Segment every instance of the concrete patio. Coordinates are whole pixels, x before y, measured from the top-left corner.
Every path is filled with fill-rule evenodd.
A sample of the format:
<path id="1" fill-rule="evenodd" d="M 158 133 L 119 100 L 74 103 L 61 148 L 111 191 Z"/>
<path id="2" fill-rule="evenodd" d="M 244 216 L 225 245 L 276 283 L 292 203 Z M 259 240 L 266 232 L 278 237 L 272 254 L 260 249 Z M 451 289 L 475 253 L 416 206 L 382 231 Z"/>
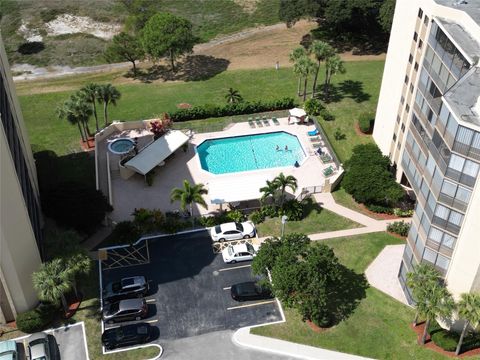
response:
<path id="1" fill-rule="evenodd" d="M 152 187 L 147 185 L 143 176 L 136 174 L 126 180 L 120 177 L 118 163 L 120 158 L 108 153 L 107 146 L 108 142 L 115 138 L 122 137 L 137 137 L 140 148 L 153 140 L 152 135 L 147 129 L 148 121 L 135 122 L 136 126 L 132 123 L 112 124 L 105 132 L 96 136 L 97 178 L 97 186 L 109 199 L 114 209 L 109 218 L 116 222 L 130 219 L 131 215 L 135 208 L 157 208 L 164 212 L 178 210 L 179 204 L 170 202 L 170 191 L 175 187 L 182 187 L 183 180 L 187 180 L 191 183 L 202 183 L 208 188 L 211 180 L 220 178 L 227 179 L 236 179 L 240 176 L 248 182 L 249 176 L 263 176 L 267 179 L 277 176 L 280 172 L 295 176 L 298 182 L 298 190 L 294 196 L 298 196 L 302 191 L 317 192 L 325 186 L 325 177 L 322 171 L 330 166 L 334 166 L 335 172 L 328 178 L 330 183 L 334 183 L 341 173 L 334 163 L 323 164 L 312 145 L 307 132 L 314 129 L 314 125 L 288 124 L 287 118 L 280 118 L 278 126 L 269 121 L 269 126 L 251 128 L 247 122 L 232 124 L 222 131 L 208 133 L 192 134 L 187 151 L 178 150 L 170 157 L 166 161 L 164 165 L 154 169 L 155 173 Z M 215 138 L 257 134 L 284 131 L 298 137 L 306 157 L 297 169 L 293 166 L 216 175 L 202 169 L 195 148 L 205 140 Z M 208 210 L 194 205 L 194 214 L 207 214 L 219 210 L 219 205 L 211 204 L 211 200 L 207 194 L 205 198 L 208 205 Z M 110 129 L 114 124 L 118 128 Z M 329 149 L 323 148 L 324 153 Z"/>

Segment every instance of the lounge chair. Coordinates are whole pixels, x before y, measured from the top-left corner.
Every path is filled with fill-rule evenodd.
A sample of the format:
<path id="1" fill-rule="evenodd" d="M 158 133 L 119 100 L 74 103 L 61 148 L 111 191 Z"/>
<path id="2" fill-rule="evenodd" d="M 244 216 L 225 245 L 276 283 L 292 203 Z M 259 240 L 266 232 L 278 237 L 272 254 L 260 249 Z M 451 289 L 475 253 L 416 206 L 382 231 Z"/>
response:
<path id="1" fill-rule="evenodd" d="M 272 121 L 275 125 L 279 126 L 277 125 L 281 125 L 280 124 L 276 117 L 272 117 Z"/>
<path id="2" fill-rule="evenodd" d="M 324 154 L 320 154 L 320 160 L 324 163 L 328 163 L 333 161 L 331 156 L 329 154 L 325 153 Z"/>
<path id="3" fill-rule="evenodd" d="M 323 175 L 325 176 L 329 176 L 333 174 L 334 170 L 332 166 L 329 166 L 329 167 L 323 170 Z"/>
<path id="4" fill-rule="evenodd" d="M 320 142 L 316 142 L 318 143 L 312 143 L 313 148 L 318 149 L 316 148 L 321 148 L 323 144 Z"/>
<path id="5" fill-rule="evenodd" d="M 263 127 L 263 125 L 259 116 L 258 115 L 255 119 L 255 122 L 258 127 Z"/>
<path id="6" fill-rule="evenodd" d="M 317 136 L 319 134 L 318 129 L 315 128 L 314 130 L 310 131 L 308 131 L 308 135 L 311 136 Z"/>
<path id="7" fill-rule="evenodd" d="M 320 142 L 321 140 L 322 139 L 318 136 L 314 136 L 316 137 L 311 137 L 308 139 L 312 142 Z"/>
<path id="8" fill-rule="evenodd" d="M 249 118 L 248 122 L 250 127 L 253 128 L 255 128 L 256 127 L 254 121 L 253 123 L 253 119 Z"/>
<path id="9" fill-rule="evenodd" d="M 262 120 L 264 125 L 266 126 L 270 126 L 270 123 L 268 119 L 266 119 L 265 115 L 264 118 Z"/>

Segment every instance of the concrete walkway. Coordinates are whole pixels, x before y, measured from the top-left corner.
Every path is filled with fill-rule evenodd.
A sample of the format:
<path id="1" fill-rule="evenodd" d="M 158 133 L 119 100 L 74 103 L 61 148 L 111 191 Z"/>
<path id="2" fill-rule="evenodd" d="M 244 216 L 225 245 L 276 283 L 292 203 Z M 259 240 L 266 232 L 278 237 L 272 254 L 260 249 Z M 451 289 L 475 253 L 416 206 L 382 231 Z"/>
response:
<path id="1" fill-rule="evenodd" d="M 409 305 L 407 301 L 398 279 L 398 274 L 405 246 L 406 245 L 387 245 L 367 268 L 365 274 L 369 284 L 406 305 Z"/>
<path id="2" fill-rule="evenodd" d="M 301 359 L 314 360 L 356 360 L 369 359 L 367 358 L 358 356 L 319 348 L 290 342 L 262 336 L 254 335 L 250 333 L 250 327 L 245 327 L 236 331 L 233 336 L 233 342 L 240 346 L 262 351 L 266 351 L 280 355 Z"/>

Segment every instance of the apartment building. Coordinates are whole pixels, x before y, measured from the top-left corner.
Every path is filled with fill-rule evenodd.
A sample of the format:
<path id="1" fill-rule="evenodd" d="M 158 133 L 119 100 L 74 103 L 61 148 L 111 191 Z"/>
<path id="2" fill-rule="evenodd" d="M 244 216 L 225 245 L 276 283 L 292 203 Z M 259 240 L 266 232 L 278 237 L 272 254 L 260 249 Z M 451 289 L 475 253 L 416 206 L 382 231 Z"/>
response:
<path id="1" fill-rule="evenodd" d="M 380 94 L 373 137 L 382 151 L 396 166 L 397 181 L 414 191 L 417 201 L 413 221 L 399 272 L 399 279 L 410 302 L 411 297 L 405 284 L 406 274 L 416 263 L 425 262 L 432 264 L 445 277 L 449 290 L 457 297 L 463 292 L 480 291 L 480 183 L 479 178 L 480 158 L 480 0 L 398 0 L 395 12 Z"/>
<path id="2" fill-rule="evenodd" d="M 35 306 L 38 300 L 32 285 L 31 274 L 39 268 L 41 261 L 40 253 L 42 236 L 40 204 L 35 165 L 12 79 L 2 40 L 0 36 L 0 190 L 0 323 L 4 323 L 15 319 L 16 315 Z"/>

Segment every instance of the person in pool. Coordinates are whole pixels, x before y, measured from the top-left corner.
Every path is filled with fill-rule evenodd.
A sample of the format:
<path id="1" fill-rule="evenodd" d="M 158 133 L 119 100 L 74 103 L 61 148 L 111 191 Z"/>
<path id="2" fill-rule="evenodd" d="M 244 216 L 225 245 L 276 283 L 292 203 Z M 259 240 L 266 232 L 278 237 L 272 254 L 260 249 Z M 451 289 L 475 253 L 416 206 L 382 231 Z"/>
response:
<path id="1" fill-rule="evenodd" d="M 279 145 L 276 145 L 276 151 L 280 151 Z"/>
<path id="2" fill-rule="evenodd" d="M 288 151 L 288 145 L 285 146 L 285 151 Z"/>

